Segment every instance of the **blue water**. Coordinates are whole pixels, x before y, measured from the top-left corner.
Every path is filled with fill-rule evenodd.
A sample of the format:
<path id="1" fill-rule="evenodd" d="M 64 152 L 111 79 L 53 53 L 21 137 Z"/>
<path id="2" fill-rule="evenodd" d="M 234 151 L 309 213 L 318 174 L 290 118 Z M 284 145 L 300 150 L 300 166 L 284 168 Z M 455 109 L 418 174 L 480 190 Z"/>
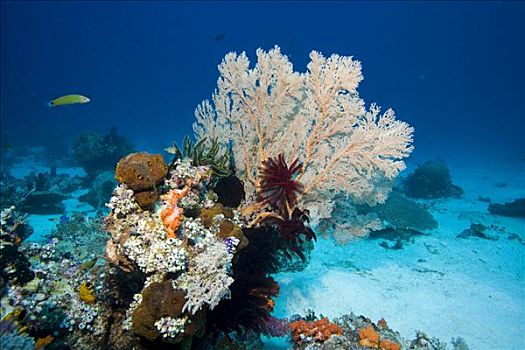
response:
<path id="1" fill-rule="evenodd" d="M 218 73 L 216 68 L 227 51 L 245 51 L 253 58 L 256 47 L 269 48 L 279 45 L 298 70 L 304 71 L 310 50 L 353 56 L 362 61 L 365 79 L 359 91 L 365 100 L 396 109 L 398 116 L 416 126 L 416 147 L 477 154 L 481 157 L 501 154 L 523 156 L 525 148 L 521 138 L 524 128 L 525 93 L 523 88 L 525 53 L 523 20 L 525 9 L 523 2 L 318 2 L 128 2 L 124 1 L 86 2 L 3 2 L 1 6 L 1 116 L 2 140 L 14 144 L 45 144 L 65 142 L 80 131 L 89 130 L 103 131 L 114 125 L 141 146 L 156 149 L 191 132 L 194 107 L 214 90 Z M 45 107 L 46 102 L 61 95 L 75 92 L 87 94 L 93 102 L 76 108 L 50 109 Z"/>

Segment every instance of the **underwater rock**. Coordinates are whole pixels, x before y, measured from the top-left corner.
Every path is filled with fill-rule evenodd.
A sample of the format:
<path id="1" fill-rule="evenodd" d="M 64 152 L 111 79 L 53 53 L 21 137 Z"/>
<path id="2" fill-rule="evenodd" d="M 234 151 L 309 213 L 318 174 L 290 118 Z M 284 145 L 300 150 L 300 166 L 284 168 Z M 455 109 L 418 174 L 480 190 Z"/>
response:
<path id="1" fill-rule="evenodd" d="M 456 236 L 458 237 L 456 238 L 460 238 L 467 239 L 465 238 L 475 237 L 483 239 L 492 240 L 498 240 L 498 237 L 486 233 L 487 228 L 485 225 L 477 223 L 472 223 L 470 227 L 469 228 L 464 230 Z"/>
<path id="2" fill-rule="evenodd" d="M 215 186 L 214 191 L 218 197 L 218 201 L 225 206 L 234 208 L 238 207 L 245 198 L 244 183 L 237 177 L 233 175 L 229 175 L 231 176 L 224 177 L 219 180 Z"/>
<path id="3" fill-rule="evenodd" d="M 104 207 L 104 204 L 108 202 L 112 195 L 113 191 L 117 184 L 117 181 L 115 180 L 113 172 L 109 171 L 105 171 L 96 176 L 91 186 L 90 190 L 79 198 L 80 201 L 88 203 L 96 209 Z"/>
<path id="4" fill-rule="evenodd" d="M 441 160 L 431 160 L 421 165 L 403 181 L 402 187 L 404 194 L 410 197 L 417 198 L 427 199 L 452 197 L 457 198 L 462 196 L 464 192 L 459 186 L 453 184 L 451 179 L 450 172 L 445 162 Z"/>
<path id="5" fill-rule="evenodd" d="M 417 230 L 409 229 L 399 229 L 388 228 L 380 230 L 373 231 L 367 236 L 371 239 L 384 239 L 392 241 L 396 241 L 400 240 L 406 242 L 410 241 L 415 236 L 423 235 L 425 234 Z"/>
<path id="6" fill-rule="evenodd" d="M 62 202 L 68 197 L 59 193 L 43 191 L 44 192 L 35 191 L 26 196 L 23 202 L 22 206 L 22 210 L 28 213 L 33 214 L 40 214 L 44 215 L 49 214 L 59 214 L 64 212 L 64 206 Z"/>
<path id="7" fill-rule="evenodd" d="M 71 148 L 71 152 L 76 160 L 84 169 L 90 178 L 94 178 L 97 174 L 107 170 L 112 170 L 117 162 L 123 157 L 133 152 L 133 145 L 129 140 L 117 134 L 116 128 L 112 128 L 107 134 L 103 135 L 97 133 L 87 132 L 79 134 L 75 139 Z"/>
<path id="8" fill-rule="evenodd" d="M 437 228 L 438 224 L 432 215 L 422 206 L 418 203 L 410 200 L 398 192 L 391 192 L 385 203 L 370 207 L 361 206 L 357 209 L 359 214 L 363 214 L 376 213 L 379 218 L 387 228 L 391 228 L 395 230 L 405 230 L 407 229 L 419 231 L 431 230 Z"/>
<path id="9" fill-rule="evenodd" d="M 101 256 L 104 252 L 108 235 L 104 229 L 101 218 L 92 218 L 79 215 L 77 216 L 68 217 L 63 221 L 59 222 L 49 235 L 45 238 L 56 240 L 56 249 L 62 252 L 69 252 L 74 255 L 75 260 L 83 262 L 92 261 L 94 257 Z"/>
<path id="10" fill-rule="evenodd" d="M 508 202 L 504 204 L 489 204 L 488 210 L 491 214 L 509 217 L 518 217 L 525 218 L 525 198 L 519 198 L 511 202 Z"/>
<path id="11" fill-rule="evenodd" d="M 123 324 L 126 319 L 126 313 L 114 312 L 112 314 L 112 321 L 109 328 L 106 332 L 106 339 L 105 343 L 102 348 L 104 349 L 119 350 L 137 349 L 138 350 L 143 348 L 140 344 L 140 338 L 136 336 L 125 327 L 124 328 Z"/>
<path id="12" fill-rule="evenodd" d="M 118 182 L 125 185 L 130 189 L 138 192 L 152 189 L 165 178 L 167 171 L 167 166 L 161 154 L 149 154 L 145 152 L 141 152 L 139 153 L 132 153 L 120 160 L 116 168 L 115 177 Z"/>

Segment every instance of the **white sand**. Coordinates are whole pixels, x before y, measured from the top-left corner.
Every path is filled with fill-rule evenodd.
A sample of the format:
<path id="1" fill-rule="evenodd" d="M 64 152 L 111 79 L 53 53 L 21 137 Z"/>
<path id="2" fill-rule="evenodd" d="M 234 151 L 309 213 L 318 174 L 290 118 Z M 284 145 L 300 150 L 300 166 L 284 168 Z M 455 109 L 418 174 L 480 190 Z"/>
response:
<path id="1" fill-rule="evenodd" d="M 455 238 L 457 234 L 475 222 L 503 227 L 505 231 L 519 234 L 525 241 L 525 220 L 492 216 L 487 211 L 488 204 L 477 200 L 478 195 L 487 196 L 498 202 L 506 201 L 525 196 L 525 177 L 524 164 L 516 163 L 478 169 L 467 162 L 449 163 L 454 182 L 464 188 L 465 196 L 461 199 L 433 201 L 432 211 L 440 226 L 429 236 L 419 237 L 400 250 L 386 250 L 378 245 L 380 240 L 356 240 L 343 248 L 323 239 L 316 245 L 311 262 L 305 271 L 276 275 L 281 287 L 281 294 L 277 302 L 276 316 L 283 317 L 298 313 L 302 314 L 309 308 L 332 318 L 352 311 L 367 316 L 376 321 L 384 317 L 392 328 L 399 331 L 404 337 L 412 338 L 418 328 L 445 341 L 461 335 L 472 349 L 525 349 L 525 246 L 507 239 L 507 233 L 500 233 L 497 241 Z M 505 182 L 509 185 L 503 189 L 494 185 L 499 182 Z M 274 349 L 283 347 L 267 346 Z"/>

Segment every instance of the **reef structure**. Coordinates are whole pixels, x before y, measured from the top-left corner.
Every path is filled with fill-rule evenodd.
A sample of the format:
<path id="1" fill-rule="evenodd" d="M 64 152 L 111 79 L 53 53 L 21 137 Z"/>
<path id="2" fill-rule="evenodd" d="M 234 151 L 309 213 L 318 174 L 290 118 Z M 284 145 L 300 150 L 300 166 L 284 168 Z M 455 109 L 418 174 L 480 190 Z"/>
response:
<path id="1" fill-rule="evenodd" d="M 177 349 L 260 348 L 260 333 L 289 334 L 298 346 L 330 344 L 333 338 L 344 336 L 342 327 L 326 319 L 285 322 L 271 317 L 280 286 L 270 275 L 288 267 L 287 263 L 298 259 L 305 263 L 319 231 L 345 232 L 351 237 L 364 235 L 354 229 L 356 225 L 366 227 L 361 221 L 349 222 L 348 216 L 337 216 L 337 207 L 343 203 L 374 205 L 386 201 L 394 179 L 405 166 L 403 160 L 412 150 L 412 127 L 397 120 L 392 109 L 382 113 L 374 103 L 368 109 L 356 90 L 362 78 L 360 62 L 336 54 L 327 58 L 313 50 L 307 73 L 295 72 L 287 57 L 276 47 L 266 52 L 258 49 L 256 67 L 250 68 L 246 54 L 228 53 L 219 67 L 220 75 L 212 103 L 205 101 L 196 110 L 195 143 L 186 137 L 182 149 L 174 146 L 173 159 L 167 164 L 160 154 L 123 152 L 114 176 L 118 183 L 107 206 L 109 210 L 103 224 L 109 236 L 105 246 L 106 265 L 94 267 L 99 256 L 81 257 L 89 260 L 77 263 L 56 252 L 57 240 L 44 245 L 31 245 L 25 253 L 44 258 L 35 281 L 56 295 L 50 298 L 26 291 L 29 285 L 9 291 L 15 305 L 26 308 L 35 321 L 51 300 L 66 316 L 60 328 L 75 335 L 67 337 L 67 348 L 136 349 L 154 349 L 166 347 Z M 52 341 L 49 330 L 38 326 L 33 333 L 42 339 L 39 344 Z M 45 269 L 68 277 L 68 281 L 54 281 L 46 277 Z M 384 340 L 368 333 L 367 340 L 376 347 Z M 125 143 L 113 131 L 107 140 L 117 144 Z M 53 310 L 51 319 L 60 319 L 60 315 Z M 383 348 L 396 349 L 391 344 L 383 343 Z M 106 169 L 92 169 L 93 176 Z M 22 299 L 23 293 L 29 293 L 33 297 Z"/>

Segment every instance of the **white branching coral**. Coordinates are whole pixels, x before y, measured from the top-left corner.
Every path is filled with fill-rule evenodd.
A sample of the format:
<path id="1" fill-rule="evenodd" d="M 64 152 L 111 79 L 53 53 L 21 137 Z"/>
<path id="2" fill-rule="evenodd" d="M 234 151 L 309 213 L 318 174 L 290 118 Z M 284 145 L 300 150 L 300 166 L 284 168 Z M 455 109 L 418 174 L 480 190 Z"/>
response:
<path id="1" fill-rule="evenodd" d="M 124 251 L 128 257 L 136 263 L 142 271 L 146 273 L 159 272 L 177 272 L 185 269 L 187 260 L 187 253 L 183 246 L 181 240 L 174 238 L 165 239 L 161 238 L 150 241 L 145 240 L 143 235 L 129 237 L 123 245 Z"/>
<path id="2" fill-rule="evenodd" d="M 105 205 L 112 210 L 112 215 L 126 215 L 140 209 L 133 197 L 133 191 L 127 188 L 125 184 L 119 184 L 115 189 L 109 203 Z"/>
<path id="3" fill-rule="evenodd" d="M 194 130 L 197 138 L 212 134 L 224 146 L 231 145 L 236 165 L 241 176 L 245 180 L 247 192 L 252 195 L 257 191 L 260 179 L 258 171 L 263 161 L 282 153 L 291 161 L 296 157 L 303 164 L 297 178 L 306 186 L 300 204 L 306 208 L 324 201 L 332 201 L 333 196 L 342 193 L 346 199 L 358 203 L 376 204 L 385 200 L 390 189 L 390 181 L 406 167 L 402 159 L 411 154 L 413 128 L 406 123 L 395 119 L 394 113 L 390 108 L 382 114 L 378 105 L 372 104 L 367 111 L 364 102 L 358 95 L 357 88 L 362 79 L 361 64 L 351 58 L 334 54 L 327 58 L 318 52 L 312 51 L 306 73 L 301 74 L 294 71 L 292 65 L 277 46 L 267 52 L 257 49 L 257 64 L 251 69 L 246 54 L 228 53 L 219 66 L 218 88 L 212 96 L 213 104 L 205 100 L 197 109 Z"/>
<path id="4" fill-rule="evenodd" d="M 230 294 L 229 286 L 234 282 L 233 278 L 229 274 L 232 256 L 227 245 L 221 242 L 216 241 L 206 247 L 206 249 L 191 260 L 188 273 L 182 276 L 174 282 L 174 288 L 180 288 L 186 291 L 187 300 L 182 311 L 188 311 L 193 315 L 205 305 L 212 309 L 224 298 L 228 298 Z"/>

